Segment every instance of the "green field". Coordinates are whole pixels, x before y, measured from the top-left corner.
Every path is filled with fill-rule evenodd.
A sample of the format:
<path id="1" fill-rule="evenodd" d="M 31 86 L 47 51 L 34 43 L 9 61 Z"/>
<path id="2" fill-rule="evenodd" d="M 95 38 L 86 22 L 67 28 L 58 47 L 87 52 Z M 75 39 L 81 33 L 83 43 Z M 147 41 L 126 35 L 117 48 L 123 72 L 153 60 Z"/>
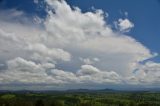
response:
<path id="1" fill-rule="evenodd" d="M 15 93 L 12 92 L 8 93 L 1 93 L 0 96 L 0 106 L 160 106 L 160 93 L 146 92 L 57 92 L 35 93 L 31 92 L 19 93 Z"/>

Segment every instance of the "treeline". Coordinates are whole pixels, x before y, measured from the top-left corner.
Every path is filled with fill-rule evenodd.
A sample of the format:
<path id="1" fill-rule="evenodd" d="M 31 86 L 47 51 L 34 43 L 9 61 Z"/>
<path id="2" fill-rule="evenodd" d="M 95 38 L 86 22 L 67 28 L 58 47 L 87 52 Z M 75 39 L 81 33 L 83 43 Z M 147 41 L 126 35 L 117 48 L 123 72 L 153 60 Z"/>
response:
<path id="1" fill-rule="evenodd" d="M 160 93 L 126 93 L 110 92 L 107 92 L 103 93 L 62 93 L 58 94 L 52 93 L 53 94 L 37 93 L 32 93 L 18 94 L 10 93 L 4 94 L 0 94 L 0 106 L 160 106 Z"/>

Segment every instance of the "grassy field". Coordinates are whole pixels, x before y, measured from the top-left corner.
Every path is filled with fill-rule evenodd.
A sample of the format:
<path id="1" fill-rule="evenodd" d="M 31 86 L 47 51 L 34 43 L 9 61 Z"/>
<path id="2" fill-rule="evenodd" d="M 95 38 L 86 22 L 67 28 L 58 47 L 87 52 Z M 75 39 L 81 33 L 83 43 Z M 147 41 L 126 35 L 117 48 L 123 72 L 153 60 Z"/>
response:
<path id="1" fill-rule="evenodd" d="M 12 92 L 10 92 L 5 93 L 1 93 L 0 96 L 0 106 L 160 106 L 160 93 L 146 92 L 41 92 L 37 93 L 29 92 L 18 93 Z"/>

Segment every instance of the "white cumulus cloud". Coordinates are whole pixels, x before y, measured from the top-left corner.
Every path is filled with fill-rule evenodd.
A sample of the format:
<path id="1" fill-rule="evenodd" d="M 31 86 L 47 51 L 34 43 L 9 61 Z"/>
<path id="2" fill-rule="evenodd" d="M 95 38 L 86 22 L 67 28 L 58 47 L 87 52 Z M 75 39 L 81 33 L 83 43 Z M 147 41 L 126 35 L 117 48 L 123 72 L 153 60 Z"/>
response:
<path id="1" fill-rule="evenodd" d="M 0 69 L 0 84 L 25 84 L 34 85 L 41 84 L 43 89 L 46 85 L 54 88 L 57 84 L 61 87 L 72 86 L 78 86 L 90 84 L 100 84 L 104 85 L 111 84 L 123 84 L 124 82 L 128 84 L 141 84 L 144 82 L 150 82 L 147 84 L 155 83 L 159 83 L 159 63 L 150 62 L 145 64 L 139 64 L 142 62 L 155 56 L 149 49 L 135 39 L 127 35 L 120 33 L 115 32 L 105 20 L 105 15 L 103 11 L 99 9 L 92 12 L 82 12 L 80 8 L 76 7 L 72 8 L 66 1 L 62 0 L 46 0 L 46 2 L 49 6 L 50 10 L 47 10 L 48 13 L 45 19 L 42 21 L 43 27 L 39 24 L 35 24 L 34 21 L 28 21 L 31 19 L 27 17 L 26 18 L 25 13 L 20 13 L 16 10 L 14 10 L 15 16 L 8 11 L 10 17 L 16 17 L 21 19 L 16 22 L 10 18 L 5 20 L 4 17 L 0 18 L 0 64 L 4 64 L 4 68 Z M 127 19 L 119 19 L 117 23 L 119 30 L 123 32 L 128 32 L 135 25 Z M 7 14 L 5 13 L 0 11 L 0 14 Z M 135 73 L 134 72 L 135 70 L 139 70 Z"/>
<path id="2" fill-rule="evenodd" d="M 119 19 L 118 22 L 115 22 L 116 28 L 120 30 L 122 32 L 129 32 L 134 26 L 134 25 L 130 20 L 126 18 L 127 19 Z"/>

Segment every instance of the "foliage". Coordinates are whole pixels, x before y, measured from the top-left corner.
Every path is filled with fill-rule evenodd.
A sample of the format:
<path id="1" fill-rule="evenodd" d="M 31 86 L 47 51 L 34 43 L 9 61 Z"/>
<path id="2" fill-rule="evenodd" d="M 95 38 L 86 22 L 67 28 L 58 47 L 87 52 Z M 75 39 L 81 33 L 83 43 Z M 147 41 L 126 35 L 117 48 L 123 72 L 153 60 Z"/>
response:
<path id="1" fill-rule="evenodd" d="M 1 98 L 4 99 L 12 99 L 16 97 L 15 95 L 11 94 L 4 94 L 6 95 L 2 95 Z"/>
<path id="2" fill-rule="evenodd" d="M 32 93 L 27 93 L 29 92 L 21 93 L 1 93 L 0 96 L 0 106 L 160 106 L 160 93 L 142 92 L 116 92 L 112 91 L 114 92 L 62 92 L 56 93 L 58 92 Z"/>

